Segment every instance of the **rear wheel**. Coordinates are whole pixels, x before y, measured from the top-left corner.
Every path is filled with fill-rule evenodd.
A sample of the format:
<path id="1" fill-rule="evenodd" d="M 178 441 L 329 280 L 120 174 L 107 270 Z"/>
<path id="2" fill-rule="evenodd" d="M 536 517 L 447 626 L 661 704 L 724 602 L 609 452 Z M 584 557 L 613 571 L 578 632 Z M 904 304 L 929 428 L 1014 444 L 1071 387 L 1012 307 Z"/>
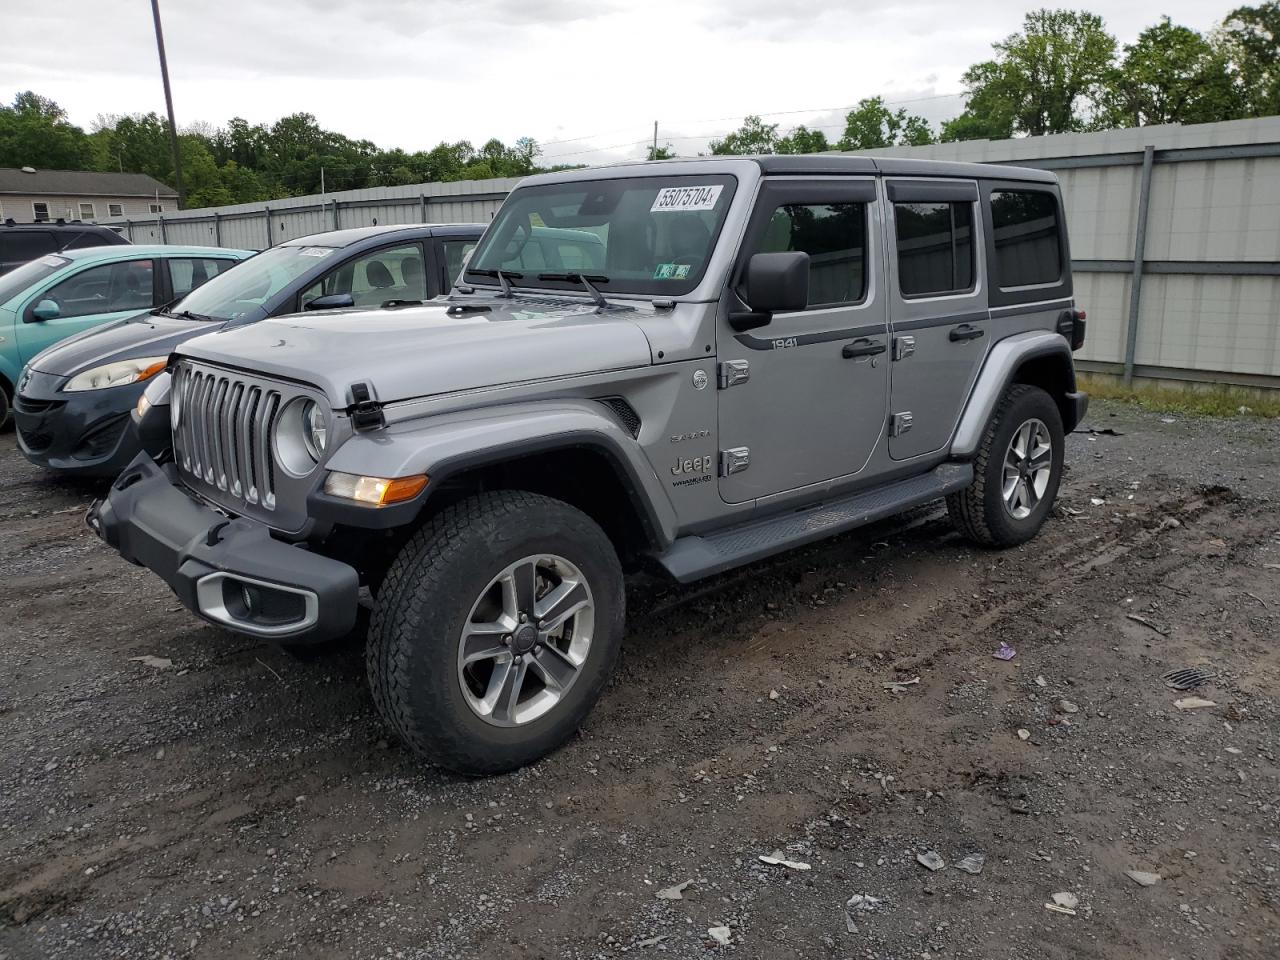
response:
<path id="1" fill-rule="evenodd" d="M 989 421 L 974 462 L 975 481 L 968 489 L 947 498 L 949 514 L 960 532 L 977 543 L 990 546 L 1013 546 L 1034 538 L 1052 508 L 1060 484 L 1064 459 L 1064 433 L 1059 408 L 1047 392 L 1035 386 L 1015 384 L 1006 392 Z"/>
<path id="2" fill-rule="evenodd" d="M 539 495 L 510 491 L 473 496 L 443 511 L 414 536 L 391 565 L 375 605 L 366 652 L 370 684 L 381 715 L 417 754 L 452 770 L 469 775 L 491 774 L 524 766 L 554 749 L 576 730 L 604 689 L 621 648 L 624 604 L 622 570 L 610 540 L 589 517 L 565 503 Z"/>

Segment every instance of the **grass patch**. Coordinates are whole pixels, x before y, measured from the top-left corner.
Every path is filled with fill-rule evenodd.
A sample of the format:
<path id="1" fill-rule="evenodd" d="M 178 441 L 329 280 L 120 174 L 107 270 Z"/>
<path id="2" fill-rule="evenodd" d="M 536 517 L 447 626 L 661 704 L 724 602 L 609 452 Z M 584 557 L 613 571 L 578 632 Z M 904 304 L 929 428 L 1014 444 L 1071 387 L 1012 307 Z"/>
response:
<path id="1" fill-rule="evenodd" d="M 1229 387 L 1195 388 L 1182 389 L 1148 385 L 1127 388 L 1115 378 L 1079 373 L 1080 387 L 1093 398 L 1119 401 L 1157 412 L 1182 414 L 1188 416 L 1245 417 L 1280 418 L 1280 394 L 1261 396 L 1258 392 Z"/>

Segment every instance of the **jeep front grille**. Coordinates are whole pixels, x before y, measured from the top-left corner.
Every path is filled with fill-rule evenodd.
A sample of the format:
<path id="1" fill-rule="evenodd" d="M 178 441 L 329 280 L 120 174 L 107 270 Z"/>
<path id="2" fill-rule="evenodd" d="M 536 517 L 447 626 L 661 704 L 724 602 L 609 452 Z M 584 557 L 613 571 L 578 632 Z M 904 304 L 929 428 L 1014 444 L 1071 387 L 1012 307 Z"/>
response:
<path id="1" fill-rule="evenodd" d="M 283 404 L 281 390 L 242 378 L 231 372 L 180 364 L 175 371 L 173 388 L 179 405 L 179 420 L 173 434 L 175 455 L 182 470 L 205 485 L 251 506 L 273 511 L 276 505 L 275 474 L 271 444 L 273 426 Z"/>

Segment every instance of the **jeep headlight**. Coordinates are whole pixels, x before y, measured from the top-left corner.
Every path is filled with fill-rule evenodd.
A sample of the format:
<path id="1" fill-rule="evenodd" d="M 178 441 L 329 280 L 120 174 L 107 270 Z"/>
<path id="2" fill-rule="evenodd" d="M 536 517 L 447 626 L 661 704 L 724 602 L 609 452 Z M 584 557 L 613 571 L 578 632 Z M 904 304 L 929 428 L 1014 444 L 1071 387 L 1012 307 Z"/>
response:
<path id="1" fill-rule="evenodd" d="M 274 444 L 276 460 L 290 475 L 301 477 L 310 474 L 323 457 L 327 446 L 328 432 L 327 412 L 314 401 L 304 398 L 296 398 L 288 403 L 278 417 L 274 433 Z"/>
<path id="2" fill-rule="evenodd" d="M 147 380 L 164 369 L 168 360 L 167 356 L 136 358 L 114 362 L 94 367 L 75 375 L 62 387 L 63 392 L 82 392 L 130 384 Z"/>

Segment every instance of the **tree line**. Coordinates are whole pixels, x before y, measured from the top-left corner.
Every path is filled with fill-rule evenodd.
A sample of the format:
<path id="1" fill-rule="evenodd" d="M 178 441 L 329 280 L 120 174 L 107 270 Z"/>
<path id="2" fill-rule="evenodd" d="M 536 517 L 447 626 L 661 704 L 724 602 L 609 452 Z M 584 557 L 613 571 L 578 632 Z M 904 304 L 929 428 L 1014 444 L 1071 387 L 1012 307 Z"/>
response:
<path id="1" fill-rule="evenodd" d="M 1237 8 L 1207 34 L 1174 23 L 1166 16 L 1121 48 L 1099 16 L 1085 11 L 1039 9 L 1026 15 L 1021 31 L 993 44 L 993 56 L 964 72 L 965 109 L 935 131 L 925 119 L 878 97 L 865 98 L 847 114 L 839 137 L 801 125 L 784 133 L 758 116 L 748 116 L 740 128 L 709 143 L 711 154 L 806 153 L 985 138 L 996 139 L 1167 123 L 1195 123 L 1280 114 L 1280 0 Z M 178 136 L 187 207 L 213 206 L 319 193 L 322 185 L 331 190 L 527 175 L 538 170 L 539 144 L 523 137 L 510 146 L 495 138 L 476 148 L 470 142 L 442 143 L 428 151 L 387 149 L 322 128 L 311 113 L 295 113 L 266 126 L 235 117 L 222 128 L 198 122 Z M 88 132 L 69 122 L 65 111 L 52 100 L 27 90 L 0 109 L 0 166 L 138 172 L 175 185 L 166 121 L 157 114 L 100 115 Z M 670 143 L 648 150 L 650 160 L 676 156 Z"/>
<path id="2" fill-rule="evenodd" d="M 748 116 L 740 128 L 710 143 L 711 154 L 792 153 L 866 149 L 976 139 L 997 139 L 1171 123 L 1191 124 L 1280 114 L 1280 1 L 1233 9 L 1216 28 L 1204 34 L 1164 17 L 1121 48 L 1098 15 L 1083 11 L 1039 10 L 1026 14 L 1022 30 L 993 45 L 993 57 L 970 67 L 962 78 L 966 90 L 964 110 L 934 131 L 926 120 L 901 108 L 893 111 L 881 96 L 864 99 L 846 115 L 842 135 L 830 138 L 822 131 L 799 126 L 784 134 L 758 116 Z M 654 158 L 675 156 L 670 144 L 649 151 Z"/>

